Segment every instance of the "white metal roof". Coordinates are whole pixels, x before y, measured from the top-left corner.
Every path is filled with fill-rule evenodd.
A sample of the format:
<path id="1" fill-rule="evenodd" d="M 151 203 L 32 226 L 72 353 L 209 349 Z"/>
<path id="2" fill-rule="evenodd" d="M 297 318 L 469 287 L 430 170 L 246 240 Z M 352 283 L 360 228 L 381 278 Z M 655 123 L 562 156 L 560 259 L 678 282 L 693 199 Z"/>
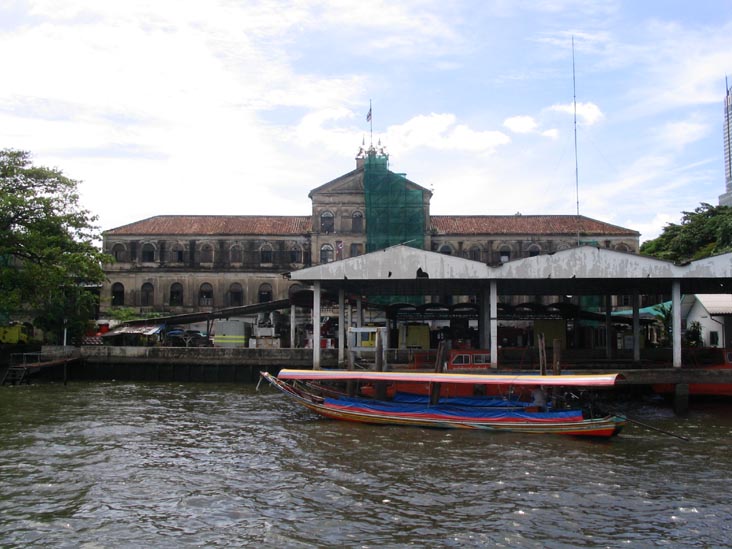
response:
<path id="1" fill-rule="evenodd" d="M 709 314 L 714 315 L 732 315 L 732 295 L 728 294 L 696 294 L 696 298 L 700 301 Z"/>
<path id="2" fill-rule="evenodd" d="M 327 286 L 344 288 L 349 291 L 416 293 L 452 293 L 456 295 L 473 293 L 493 279 L 499 283 L 499 292 L 506 294 L 568 294 L 629 293 L 635 289 L 643 293 L 670 293 L 670 280 L 681 280 L 683 294 L 732 292 L 732 253 L 711 257 L 681 265 L 644 256 L 589 246 L 583 246 L 549 254 L 515 260 L 493 267 L 480 262 L 400 245 L 386 249 L 334 262 L 318 265 L 290 273 L 290 279 L 305 282 L 320 281 Z"/>

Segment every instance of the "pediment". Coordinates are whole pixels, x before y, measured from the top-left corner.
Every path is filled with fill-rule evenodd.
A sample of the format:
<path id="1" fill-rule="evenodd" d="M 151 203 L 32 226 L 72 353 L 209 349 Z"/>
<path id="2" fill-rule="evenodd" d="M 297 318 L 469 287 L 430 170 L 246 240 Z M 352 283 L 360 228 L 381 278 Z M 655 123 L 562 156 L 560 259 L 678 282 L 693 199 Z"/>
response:
<path id="1" fill-rule="evenodd" d="M 309 198 L 313 198 L 318 195 L 357 193 L 362 193 L 364 189 L 364 169 L 361 167 L 328 182 L 310 191 Z M 403 178 L 409 190 L 420 190 L 427 193 L 431 196 L 431 191 L 413 182 L 406 178 Z"/>

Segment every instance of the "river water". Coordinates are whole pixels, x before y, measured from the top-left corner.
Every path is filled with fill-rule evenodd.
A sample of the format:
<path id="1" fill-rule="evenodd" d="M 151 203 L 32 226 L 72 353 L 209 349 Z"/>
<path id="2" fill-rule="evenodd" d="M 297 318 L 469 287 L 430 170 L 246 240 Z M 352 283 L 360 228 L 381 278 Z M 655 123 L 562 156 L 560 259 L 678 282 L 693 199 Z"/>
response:
<path id="1" fill-rule="evenodd" d="M 348 424 L 318 418 L 267 386 L 257 392 L 253 385 L 101 382 L 0 387 L 0 546 L 5 547 L 328 547 L 678 547 L 729 547 L 732 543 L 732 402 L 693 403 L 688 417 L 676 418 L 664 403 L 627 403 L 635 419 L 689 438 L 688 442 L 631 423 L 618 438 L 602 442 L 555 436 L 501 434 Z"/>

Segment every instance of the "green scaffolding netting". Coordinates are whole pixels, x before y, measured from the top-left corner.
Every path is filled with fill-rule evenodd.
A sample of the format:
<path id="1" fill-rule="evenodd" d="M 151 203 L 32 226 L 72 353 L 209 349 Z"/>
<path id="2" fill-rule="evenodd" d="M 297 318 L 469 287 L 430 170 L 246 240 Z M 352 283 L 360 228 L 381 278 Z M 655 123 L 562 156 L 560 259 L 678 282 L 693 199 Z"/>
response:
<path id="1" fill-rule="evenodd" d="M 366 217 L 367 252 L 375 251 L 399 244 L 405 244 L 423 250 L 425 225 L 423 189 L 410 189 L 405 176 L 388 171 L 388 156 L 371 154 L 364 161 L 364 186 Z"/>
<path id="2" fill-rule="evenodd" d="M 391 172 L 388 168 L 388 159 L 386 155 L 369 154 L 364 161 L 364 182 L 367 252 L 377 251 L 398 244 L 403 244 L 420 249 L 424 249 L 425 216 L 423 189 L 410 189 L 404 175 Z M 425 300 L 420 296 L 375 296 L 371 298 L 372 302 L 386 304 L 396 302 L 421 303 Z"/>

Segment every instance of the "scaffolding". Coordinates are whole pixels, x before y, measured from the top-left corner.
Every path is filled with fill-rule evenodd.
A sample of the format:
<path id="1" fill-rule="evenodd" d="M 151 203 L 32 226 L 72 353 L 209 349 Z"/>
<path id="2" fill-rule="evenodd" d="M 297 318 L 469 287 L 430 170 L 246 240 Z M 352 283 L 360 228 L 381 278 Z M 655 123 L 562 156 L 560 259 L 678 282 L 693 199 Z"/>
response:
<path id="1" fill-rule="evenodd" d="M 391 172 L 388 168 L 388 156 L 371 149 L 364 159 L 364 186 L 366 217 L 367 252 L 375 251 L 399 244 L 403 244 L 424 250 L 425 215 L 423 190 L 410 188 L 404 175 Z"/>

